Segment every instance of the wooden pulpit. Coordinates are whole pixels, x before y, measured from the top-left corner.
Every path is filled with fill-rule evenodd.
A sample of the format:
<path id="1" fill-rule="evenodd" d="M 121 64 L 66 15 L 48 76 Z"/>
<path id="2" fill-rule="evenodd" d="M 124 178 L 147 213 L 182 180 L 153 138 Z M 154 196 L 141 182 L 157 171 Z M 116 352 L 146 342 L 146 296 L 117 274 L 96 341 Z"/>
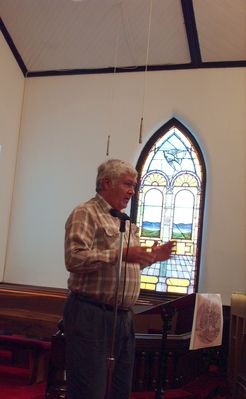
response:
<path id="1" fill-rule="evenodd" d="M 140 298 L 134 308 L 134 315 L 136 334 L 136 353 L 133 380 L 133 391 L 149 391 L 174 388 L 179 387 L 193 379 L 202 372 L 201 367 L 201 353 L 190 352 L 189 348 L 196 294 L 190 294 L 168 302 L 145 300 Z"/>
<path id="2" fill-rule="evenodd" d="M 203 303 L 210 298 L 213 300 L 216 294 L 191 294 L 166 302 L 157 301 L 153 302 L 140 299 L 134 309 L 135 313 L 136 337 L 136 358 L 133 382 L 133 391 L 156 391 L 156 399 L 161 399 L 164 391 L 170 389 L 179 388 L 193 380 L 206 371 L 208 366 L 206 355 L 204 349 L 190 350 L 191 337 L 193 337 L 194 329 L 194 312 L 196 313 L 198 303 Z M 205 344 L 204 348 L 213 345 Z M 217 322 L 216 316 L 213 320 Z"/>

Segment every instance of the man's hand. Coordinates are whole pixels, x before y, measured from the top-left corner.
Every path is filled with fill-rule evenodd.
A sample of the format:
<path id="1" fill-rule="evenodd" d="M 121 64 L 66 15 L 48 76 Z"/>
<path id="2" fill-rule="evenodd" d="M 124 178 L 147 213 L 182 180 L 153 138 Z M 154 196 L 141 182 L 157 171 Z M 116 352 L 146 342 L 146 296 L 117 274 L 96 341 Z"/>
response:
<path id="1" fill-rule="evenodd" d="M 154 245 L 151 247 L 142 246 L 138 246 L 128 247 L 128 253 L 126 248 L 124 248 L 123 253 L 123 260 L 126 260 L 126 254 L 127 256 L 127 261 L 131 263 L 139 263 L 141 269 L 154 263 L 159 261 L 163 261 L 169 259 L 174 246 L 177 244 L 173 241 L 170 241 L 165 244 L 159 245 Z"/>
<path id="2" fill-rule="evenodd" d="M 142 246 L 132 246 L 134 247 L 129 247 L 128 250 L 124 247 L 123 254 L 123 260 L 125 260 L 131 263 L 139 263 L 141 269 L 152 264 L 153 263 L 155 263 L 156 256 L 152 251 L 150 247 Z M 126 255 L 127 255 L 127 259 L 126 259 Z"/>
<path id="3" fill-rule="evenodd" d="M 156 256 L 156 262 L 160 261 L 164 261 L 170 258 L 171 256 L 172 250 L 173 250 L 176 243 L 175 241 L 168 241 L 167 243 L 160 245 L 153 245 L 152 247 L 152 251 Z"/>

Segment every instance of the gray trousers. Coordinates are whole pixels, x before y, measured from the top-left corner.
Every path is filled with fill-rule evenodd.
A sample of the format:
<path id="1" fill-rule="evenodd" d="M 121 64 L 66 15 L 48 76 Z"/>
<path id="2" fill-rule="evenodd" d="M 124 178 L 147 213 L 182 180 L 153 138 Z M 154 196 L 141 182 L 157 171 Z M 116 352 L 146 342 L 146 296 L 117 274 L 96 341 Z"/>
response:
<path id="1" fill-rule="evenodd" d="M 102 305 L 97 305 L 85 302 L 77 296 L 72 294 L 67 299 L 64 310 L 64 326 L 66 345 L 66 372 L 68 395 L 68 399 L 104 399 L 107 384 L 108 368 L 108 359 L 110 354 L 111 348 L 113 325 L 113 311 L 106 308 Z M 128 399 L 131 391 L 132 375 L 133 366 L 135 355 L 135 340 L 132 316 L 132 312 L 119 311 L 117 315 L 117 323 L 114 354 L 115 361 L 112 375 L 111 394 L 110 399 Z"/>

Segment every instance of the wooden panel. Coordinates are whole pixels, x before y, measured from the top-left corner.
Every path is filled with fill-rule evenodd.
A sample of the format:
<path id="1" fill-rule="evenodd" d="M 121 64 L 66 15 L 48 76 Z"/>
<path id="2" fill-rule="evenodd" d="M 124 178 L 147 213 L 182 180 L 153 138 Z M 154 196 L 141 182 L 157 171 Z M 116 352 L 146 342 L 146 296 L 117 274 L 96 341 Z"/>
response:
<path id="1" fill-rule="evenodd" d="M 7 332 L 25 335 L 33 337 L 48 338 L 52 336 L 57 329 L 57 322 L 62 318 L 64 305 L 67 295 L 67 289 L 52 288 L 13 284 L 6 284 L 2 283 L 0 286 L 0 332 Z M 148 332 L 150 326 L 160 331 L 162 327 L 159 305 L 164 301 L 153 299 L 149 300 L 145 299 L 139 299 L 134 309 L 134 316 L 137 332 Z M 155 310 L 147 316 L 141 312 L 154 307 Z"/>
<path id="2" fill-rule="evenodd" d="M 0 284 L 0 331 L 3 333 L 11 333 L 24 335 L 32 337 L 43 338 L 48 338 L 52 336 L 57 329 L 57 323 L 62 317 L 64 303 L 67 295 L 67 290 L 63 289 L 53 289 L 10 284 Z"/>
<path id="3" fill-rule="evenodd" d="M 243 378 L 239 376 L 236 382 L 234 398 L 239 399 L 246 399 L 246 378 Z"/>
<path id="4" fill-rule="evenodd" d="M 233 397 L 236 398 L 242 397 L 241 392 L 239 396 L 238 391 L 242 392 L 243 388 L 243 383 L 246 379 L 245 352 L 246 322 L 246 293 L 233 293 L 231 297 L 231 308 L 230 327 L 229 350 L 228 373 L 229 380 L 233 394 Z M 238 380 L 240 375 L 241 381 Z"/>

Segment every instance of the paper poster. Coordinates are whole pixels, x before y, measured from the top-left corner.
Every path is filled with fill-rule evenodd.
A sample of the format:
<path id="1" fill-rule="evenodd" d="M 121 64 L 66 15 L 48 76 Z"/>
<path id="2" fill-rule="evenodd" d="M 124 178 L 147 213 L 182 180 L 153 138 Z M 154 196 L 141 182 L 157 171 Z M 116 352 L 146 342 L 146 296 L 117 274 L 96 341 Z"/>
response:
<path id="1" fill-rule="evenodd" d="M 190 349 L 197 349 L 209 347 L 218 346 L 222 344 L 223 320 L 222 303 L 220 294 L 201 294 L 196 294 L 196 298 L 193 321 L 190 344 Z"/>

